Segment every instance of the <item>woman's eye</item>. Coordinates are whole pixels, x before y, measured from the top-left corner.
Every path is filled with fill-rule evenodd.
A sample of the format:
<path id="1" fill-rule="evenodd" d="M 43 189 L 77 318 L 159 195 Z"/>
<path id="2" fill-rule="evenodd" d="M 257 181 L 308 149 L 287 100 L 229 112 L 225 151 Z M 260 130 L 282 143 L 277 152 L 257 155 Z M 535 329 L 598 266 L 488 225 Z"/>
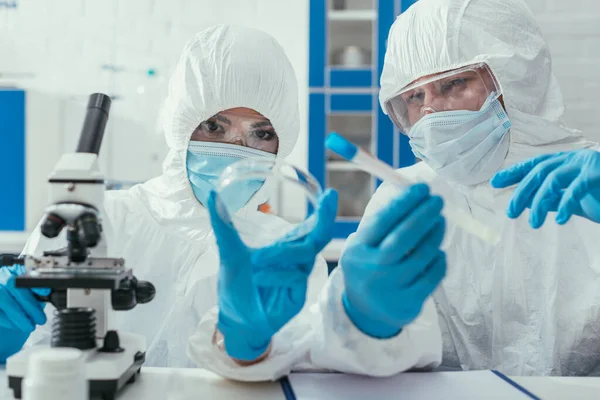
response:
<path id="1" fill-rule="evenodd" d="M 257 130 L 259 131 L 255 131 L 254 133 L 258 138 L 263 140 L 267 140 L 267 141 L 272 139 L 277 135 L 273 132 L 271 132 L 263 130 Z"/>
<path id="2" fill-rule="evenodd" d="M 209 120 L 203 122 L 205 129 L 211 132 L 215 132 L 219 130 L 220 127 L 215 121 Z"/>

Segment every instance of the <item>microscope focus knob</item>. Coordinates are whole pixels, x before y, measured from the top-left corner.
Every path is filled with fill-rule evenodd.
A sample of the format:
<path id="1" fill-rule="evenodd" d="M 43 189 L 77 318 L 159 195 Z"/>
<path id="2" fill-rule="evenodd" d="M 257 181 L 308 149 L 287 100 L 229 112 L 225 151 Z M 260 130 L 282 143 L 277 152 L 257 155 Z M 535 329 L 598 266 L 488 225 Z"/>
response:
<path id="1" fill-rule="evenodd" d="M 154 285 L 146 281 L 139 281 L 133 275 L 131 278 L 121 282 L 119 289 L 112 291 L 111 297 L 111 301 L 113 309 L 118 311 L 131 310 L 138 304 L 142 304 L 150 302 L 154 298 L 156 291 Z"/>
<path id="2" fill-rule="evenodd" d="M 137 302 L 140 304 L 148 303 L 154 299 L 156 292 L 156 290 L 153 284 L 147 281 L 137 281 L 136 294 Z"/>
<path id="3" fill-rule="evenodd" d="M 124 349 L 120 347 L 120 340 L 117 331 L 112 330 L 107 332 L 104 338 L 104 342 L 103 347 L 99 349 L 100 352 L 115 353 L 119 353 L 124 351 Z"/>
<path id="4" fill-rule="evenodd" d="M 112 291 L 111 296 L 111 303 L 114 310 L 119 311 L 124 311 L 133 309 L 137 303 L 134 290 L 130 288 L 120 288 L 120 289 Z"/>

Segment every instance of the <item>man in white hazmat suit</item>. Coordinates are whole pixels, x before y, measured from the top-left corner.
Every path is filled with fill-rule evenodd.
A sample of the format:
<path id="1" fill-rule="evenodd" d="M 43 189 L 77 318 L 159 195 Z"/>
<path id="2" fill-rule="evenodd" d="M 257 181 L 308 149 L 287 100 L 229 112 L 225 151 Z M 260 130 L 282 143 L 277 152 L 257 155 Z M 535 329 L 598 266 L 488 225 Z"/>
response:
<path id="1" fill-rule="evenodd" d="M 600 165 L 598 144 L 587 140 L 578 132 L 565 127 L 562 122 L 564 108 L 561 92 L 553 73 L 550 53 L 531 12 L 522 0 L 420 0 L 397 18 L 390 31 L 381 82 L 380 100 L 382 108 L 400 130 L 409 136 L 411 148 L 421 162 L 402 170 L 403 174 L 426 181 L 452 205 L 470 211 L 474 217 L 497 228 L 501 235 L 499 244 L 487 243 L 449 223 L 443 247 L 448 259 L 447 276 L 434 294 L 443 340 L 443 366 L 466 369 L 495 369 L 509 375 L 600 375 L 600 264 L 598 212 L 598 188 Z M 392 184 L 386 181 L 371 199 L 356 237 L 398 191 Z M 343 275 L 370 261 L 357 250 L 362 241 L 350 237 L 337 274 Z M 549 222 L 541 226 L 547 212 L 560 211 L 564 204 L 575 204 L 575 191 L 579 200 L 587 194 L 596 209 L 596 215 L 581 201 L 571 220 L 558 214 L 557 223 Z M 522 181 L 511 201 L 506 219 L 505 211 L 513 191 L 495 189 L 489 182 L 498 170 L 518 165 L 496 175 L 492 183 L 499 189 Z M 403 370 L 402 364 L 387 358 L 380 367 L 390 374 Z M 561 201 L 562 191 L 572 182 L 585 182 L 576 189 L 569 187 Z"/>
<path id="2" fill-rule="evenodd" d="M 327 279 L 326 263 L 317 254 L 330 239 L 337 199 L 335 191 L 326 191 L 317 210 L 317 228 L 298 244 L 271 246 L 252 253 L 243 248 L 223 221 L 213 220 L 219 226 L 218 249 L 208 210 L 214 213 L 214 181 L 226 165 L 248 156 L 275 159 L 277 164 L 290 153 L 298 136 L 299 124 L 297 84 L 293 69 L 282 48 L 271 36 L 256 30 L 233 26 L 216 26 L 199 33 L 187 43 L 171 80 L 164 110 L 164 130 L 170 151 L 164 163 L 162 175 L 126 191 L 107 191 L 102 216 L 109 257 L 123 257 L 138 278 L 152 282 L 156 287 L 156 297 L 152 302 L 118 314 L 117 329 L 145 335 L 148 346 L 146 365 L 176 367 L 201 366 L 231 378 L 245 380 L 273 380 L 296 368 L 322 367 L 364 374 L 371 373 L 362 361 L 363 353 L 379 359 L 398 358 L 398 349 L 403 353 L 401 369 L 436 364 L 441 345 L 436 327 L 429 319 L 412 317 L 402 336 L 388 341 L 397 351 L 391 353 L 353 326 L 345 316 L 339 297 L 316 305 L 317 296 Z M 0 293 L 14 297 L 10 311 L 19 334 L 12 349 L 38 325 L 45 322 L 40 303 L 11 284 L 0 287 Z M 257 206 L 265 200 L 267 181 L 258 189 L 242 190 L 234 200 L 240 202 L 236 216 L 267 230 L 283 229 L 287 223 L 275 217 L 257 212 Z M 22 252 L 37 255 L 65 246 L 65 237 L 48 240 L 36 230 Z M 288 274 L 255 274 L 256 259 L 262 265 L 280 261 Z M 47 324 L 31 334 L 28 343 L 36 343 L 48 336 Z M 441 201 L 436 198 L 438 206 L 428 216 L 440 218 Z M 430 300 L 429 313 L 436 314 Z M 362 352 L 354 353 L 357 343 Z M 232 244 L 239 247 L 229 253 Z M 431 293 L 424 291 L 423 301 Z M 8 275 L 22 273 L 15 269 Z M 442 276 L 432 283 L 432 290 Z"/>

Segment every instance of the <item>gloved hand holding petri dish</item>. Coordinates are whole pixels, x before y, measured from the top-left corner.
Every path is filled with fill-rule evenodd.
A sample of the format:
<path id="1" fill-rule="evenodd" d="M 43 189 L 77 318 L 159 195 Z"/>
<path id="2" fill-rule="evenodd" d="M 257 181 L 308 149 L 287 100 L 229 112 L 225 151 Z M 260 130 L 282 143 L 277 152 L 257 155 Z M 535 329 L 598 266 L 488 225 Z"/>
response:
<path id="1" fill-rule="evenodd" d="M 317 221 L 315 213 L 323 191 L 318 181 L 309 173 L 301 170 L 290 164 L 275 160 L 249 158 L 233 163 L 224 170 L 216 186 L 216 191 L 220 201 L 217 210 L 221 219 L 230 220 L 243 242 L 250 247 L 261 247 L 275 242 L 300 240 L 315 229 Z M 256 206 L 266 214 L 271 214 L 280 226 L 272 225 L 266 228 L 245 211 Z M 250 192 L 254 195 L 248 206 L 240 210 L 236 199 Z"/>
<path id="2" fill-rule="evenodd" d="M 312 273 L 318 255 L 331 239 L 337 208 L 337 193 L 330 189 L 322 193 L 317 181 L 311 176 L 288 164 L 282 165 L 270 160 L 246 159 L 232 164 L 224 170 L 215 191 L 211 192 L 207 204 L 219 253 L 220 265 L 218 276 L 218 298 L 219 314 L 217 329 L 224 337 L 224 348 L 228 355 L 237 360 L 249 361 L 258 360 L 268 349 L 273 335 L 298 314 L 305 304 L 309 277 Z M 250 217 L 261 213 L 250 212 L 268 193 L 272 209 L 263 212 L 275 214 L 265 229 L 265 218 Z M 252 199 L 246 206 L 238 211 L 241 196 L 248 198 L 249 194 Z"/>

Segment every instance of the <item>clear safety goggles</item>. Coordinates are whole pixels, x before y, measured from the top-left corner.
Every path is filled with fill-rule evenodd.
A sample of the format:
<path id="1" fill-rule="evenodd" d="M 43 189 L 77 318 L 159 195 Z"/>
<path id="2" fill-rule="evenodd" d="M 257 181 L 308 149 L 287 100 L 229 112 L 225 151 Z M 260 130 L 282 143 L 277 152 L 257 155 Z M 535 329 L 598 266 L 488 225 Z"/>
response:
<path id="1" fill-rule="evenodd" d="M 384 104 L 386 111 L 398 129 L 404 133 L 408 133 L 414 124 L 424 116 L 435 112 L 464 110 L 473 111 L 479 111 L 489 96 L 494 93 L 498 98 L 501 94 L 500 88 L 489 67 L 484 63 L 479 63 L 442 73 L 411 83 L 392 96 Z"/>

